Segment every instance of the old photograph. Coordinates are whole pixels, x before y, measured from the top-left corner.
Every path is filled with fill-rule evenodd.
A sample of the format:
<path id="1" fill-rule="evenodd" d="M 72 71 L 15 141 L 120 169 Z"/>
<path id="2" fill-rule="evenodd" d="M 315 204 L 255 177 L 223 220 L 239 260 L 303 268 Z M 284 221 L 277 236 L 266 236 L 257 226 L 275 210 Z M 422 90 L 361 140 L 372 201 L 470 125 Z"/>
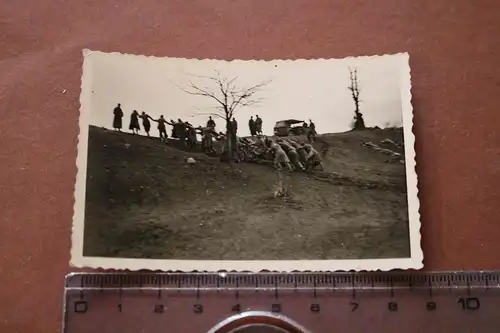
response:
<path id="1" fill-rule="evenodd" d="M 76 267 L 127 269 L 156 269 L 168 271 L 261 271 L 311 271 L 417 269 L 422 267 L 423 256 L 420 245 L 420 220 L 414 144 L 409 57 L 407 53 L 338 59 L 286 60 L 224 60 L 171 58 L 84 50 L 74 215 L 71 264 Z"/>

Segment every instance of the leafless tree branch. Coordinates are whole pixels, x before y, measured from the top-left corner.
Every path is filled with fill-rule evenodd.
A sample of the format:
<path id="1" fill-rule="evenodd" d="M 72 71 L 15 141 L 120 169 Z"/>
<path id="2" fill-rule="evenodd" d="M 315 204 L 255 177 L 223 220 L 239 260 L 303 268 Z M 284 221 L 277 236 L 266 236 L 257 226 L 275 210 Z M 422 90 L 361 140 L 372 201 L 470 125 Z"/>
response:
<path id="1" fill-rule="evenodd" d="M 215 83 L 218 89 L 211 89 L 190 83 L 188 89 L 175 85 L 187 94 L 206 97 L 210 98 L 217 102 L 217 110 L 223 111 L 226 122 L 232 118 L 237 108 L 242 107 L 246 107 L 258 104 L 263 99 L 254 97 L 254 95 L 272 81 L 268 80 L 247 88 L 238 88 L 236 84 L 238 77 L 234 77 L 229 79 L 222 77 L 218 71 L 214 70 L 216 76 L 202 76 L 190 74 L 188 75 L 209 80 Z M 217 117 L 221 117 L 220 113 L 215 113 Z"/>
<path id="2" fill-rule="evenodd" d="M 363 118 L 360 112 L 359 107 L 360 102 L 359 95 L 360 92 L 358 86 L 357 72 L 357 68 L 353 69 L 349 67 L 349 71 L 350 85 L 348 88 L 351 92 L 352 96 L 355 106 L 355 111 L 353 127 L 355 129 L 364 129 L 365 127 Z"/>
<path id="3" fill-rule="evenodd" d="M 223 120 L 225 120 L 225 116 L 222 115 L 217 113 L 205 112 L 195 112 L 194 115 L 197 116 L 210 116 L 222 119 Z"/>
<path id="4" fill-rule="evenodd" d="M 262 89 L 266 85 L 272 81 L 268 80 L 253 86 L 246 88 L 238 88 L 236 84 L 238 77 L 228 78 L 222 77 L 218 71 L 214 70 L 215 75 L 211 77 L 205 77 L 195 76 L 214 82 L 216 87 L 210 89 L 196 85 L 191 82 L 188 89 L 177 86 L 183 91 L 190 95 L 208 97 L 216 102 L 216 108 L 217 112 L 198 112 L 199 116 L 203 114 L 213 116 L 225 120 L 226 124 L 226 134 L 234 139 L 235 132 L 230 124 L 235 112 L 238 108 L 251 106 L 256 104 L 261 100 L 253 96 Z M 232 145 L 230 140 L 227 144 L 227 151 L 232 153 Z"/>

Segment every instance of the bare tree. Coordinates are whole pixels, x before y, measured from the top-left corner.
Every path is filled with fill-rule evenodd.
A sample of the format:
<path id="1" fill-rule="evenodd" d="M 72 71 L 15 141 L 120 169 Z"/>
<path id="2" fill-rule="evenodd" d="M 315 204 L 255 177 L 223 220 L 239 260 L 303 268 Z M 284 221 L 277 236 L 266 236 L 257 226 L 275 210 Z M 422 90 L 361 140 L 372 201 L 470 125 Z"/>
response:
<path id="1" fill-rule="evenodd" d="M 353 118 L 352 129 L 355 130 L 360 130 L 365 129 L 365 125 L 362 113 L 360 112 L 359 107 L 360 102 L 359 95 L 360 92 L 358 86 L 357 71 L 356 67 L 353 71 L 350 67 L 349 69 L 351 85 L 347 88 L 351 91 L 355 106 L 355 114 Z"/>
<path id="2" fill-rule="evenodd" d="M 248 87 L 241 87 L 237 85 L 237 77 L 229 78 L 221 77 L 220 73 L 215 70 L 215 76 L 194 76 L 209 81 L 216 87 L 210 87 L 193 84 L 191 81 L 188 89 L 180 87 L 183 91 L 191 95 L 206 97 L 210 99 L 214 102 L 214 108 L 212 112 L 201 112 L 197 115 L 210 115 L 224 120 L 226 124 L 227 148 L 227 153 L 230 154 L 236 149 L 235 144 L 236 133 L 234 133 L 231 122 L 237 109 L 244 107 L 254 106 L 262 101 L 262 98 L 256 98 L 256 94 L 265 86 L 271 82 L 270 80 Z M 228 162 L 232 159 L 228 157 Z"/>

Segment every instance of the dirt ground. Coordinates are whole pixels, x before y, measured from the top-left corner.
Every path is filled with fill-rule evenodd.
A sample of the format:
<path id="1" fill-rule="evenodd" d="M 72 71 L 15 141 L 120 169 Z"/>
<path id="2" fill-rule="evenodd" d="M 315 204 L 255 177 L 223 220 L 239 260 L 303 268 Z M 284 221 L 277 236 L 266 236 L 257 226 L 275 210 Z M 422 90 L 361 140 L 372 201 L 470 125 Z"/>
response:
<path id="1" fill-rule="evenodd" d="M 405 168 L 403 163 L 388 163 L 390 157 L 360 145 L 366 141 L 377 143 L 386 138 L 402 141 L 401 129 L 375 130 L 322 135 L 316 146 L 318 150 L 325 150 L 325 172 L 286 174 L 284 180 L 291 194 L 289 198 L 274 198 L 273 193 L 277 184 L 278 176 L 271 166 L 248 163 L 229 165 L 200 153 L 186 152 L 153 139 L 90 126 L 85 222 L 84 256 L 168 259 L 256 260 L 337 259 L 364 259 L 410 257 Z M 192 157 L 198 162 L 193 165 L 186 163 L 186 157 Z"/>

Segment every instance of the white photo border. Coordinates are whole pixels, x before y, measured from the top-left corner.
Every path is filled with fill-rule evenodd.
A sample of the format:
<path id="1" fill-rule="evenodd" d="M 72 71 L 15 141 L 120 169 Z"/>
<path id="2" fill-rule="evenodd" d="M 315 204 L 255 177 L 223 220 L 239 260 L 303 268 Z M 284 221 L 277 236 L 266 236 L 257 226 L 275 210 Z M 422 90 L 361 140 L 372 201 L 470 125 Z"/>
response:
<path id="1" fill-rule="evenodd" d="M 74 196 L 75 200 L 72 231 L 72 241 L 70 265 L 77 268 L 110 269 L 138 271 L 142 270 L 196 272 L 204 271 L 213 272 L 222 271 L 245 272 L 258 272 L 265 271 L 282 272 L 305 271 L 323 272 L 346 271 L 387 271 L 397 269 L 421 269 L 423 265 L 423 252 L 421 248 L 421 237 L 420 204 L 418 196 L 418 178 L 416 173 L 415 144 L 415 137 L 413 131 L 413 113 L 411 87 L 411 73 L 408 53 L 386 54 L 394 57 L 399 63 L 400 69 L 399 73 L 400 81 L 405 153 L 405 160 L 410 242 L 410 258 L 369 259 L 341 260 L 186 260 L 164 259 L 134 259 L 124 258 L 90 257 L 83 256 L 85 199 L 87 168 L 88 140 L 90 107 L 89 102 L 91 94 L 92 72 L 88 67 L 90 56 L 95 53 L 106 53 L 84 49 L 83 54 L 82 81 L 81 85 L 78 148 L 78 153 L 76 162 L 77 172 Z M 127 54 L 114 52 L 108 54 L 165 59 L 161 57 Z M 286 61 L 325 60 L 325 58 L 316 59 L 270 60 L 273 61 Z M 372 56 L 348 57 L 342 59 L 379 57 L 385 55 L 374 55 Z M 262 60 L 232 60 L 237 62 L 242 61 L 254 61 L 258 62 Z"/>

